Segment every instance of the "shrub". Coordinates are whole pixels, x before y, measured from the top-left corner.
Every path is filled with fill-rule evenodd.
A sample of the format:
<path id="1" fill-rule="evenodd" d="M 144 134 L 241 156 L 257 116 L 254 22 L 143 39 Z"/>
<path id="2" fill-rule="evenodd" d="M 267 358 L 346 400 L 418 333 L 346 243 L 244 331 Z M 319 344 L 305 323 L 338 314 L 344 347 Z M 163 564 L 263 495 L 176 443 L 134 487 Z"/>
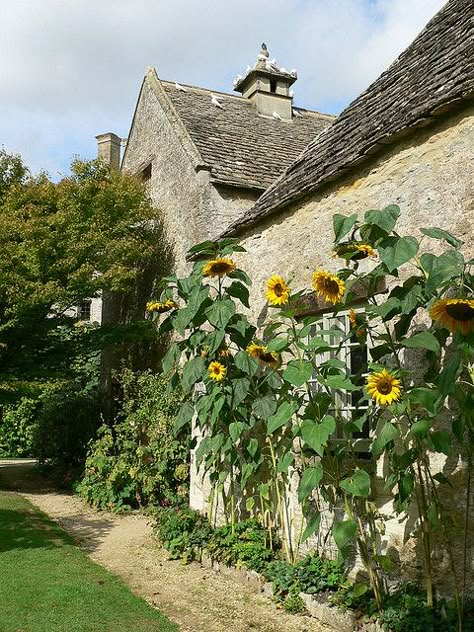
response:
<path id="1" fill-rule="evenodd" d="M 118 510 L 168 502 L 187 492 L 189 448 L 190 440 L 187 436 L 175 437 L 173 433 L 174 413 L 182 398 L 178 391 L 170 391 L 165 377 L 148 372 L 135 374 L 127 370 L 121 375 L 121 384 L 123 391 L 122 410 L 113 428 L 105 425 L 99 429 L 97 439 L 91 443 L 86 461 L 84 475 L 76 489 L 83 498 L 97 509 Z"/>
<path id="2" fill-rule="evenodd" d="M 233 528 L 229 525 L 220 527 L 214 530 L 207 545 L 207 549 L 211 557 L 228 565 L 241 566 L 260 572 L 272 558 L 277 544 L 274 539 L 274 549 L 270 548 L 267 542 L 268 532 L 254 518 L 236 523 Z"/>
<path id="3" fill-rule="evenodd" d="M 211 533 L 211 528 L 206 517 L 199 513 L 186 507 L 173 506 L 158 509 L 156 513 L 155 533 L 157 537 L 169 553 L 171 559 L 176 559 L 181 558 L 186 562 L 199 558 L 203 550 L 206 546 L 209 540 Z"/>
<path id="4" fill-rule="evenodd" d="M 33 442 L 35 415 L 38 409 L 39 403 L 33 399 L 24 397 L 15 405 L 8 405 L 3 408 L 3 415 L 0 424 L 0 457 L 15 457 L 17 458 L 33 456 Z"/>
<path id="5" fill-rule="evenodd" d="M 282 601 L 290 594 L 298 594 L 302 592 L 310 594 L 338 590 L 345 581 L 344 564 L 342 560 L 324 560 L 315 553 L 311 553 L 294 565 L 284 561 L 275 561 L 268 563 L 263 572 L 266 578 L 273 583 L 273 593 L 276 601 Z"/>

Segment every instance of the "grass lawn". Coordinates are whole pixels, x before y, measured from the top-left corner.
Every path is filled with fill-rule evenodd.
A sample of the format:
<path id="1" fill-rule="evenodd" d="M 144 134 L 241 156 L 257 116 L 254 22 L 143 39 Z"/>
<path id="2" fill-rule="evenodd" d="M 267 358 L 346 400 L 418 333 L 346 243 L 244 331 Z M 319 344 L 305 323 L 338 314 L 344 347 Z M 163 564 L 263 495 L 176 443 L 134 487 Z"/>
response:
<path id="1" fill-rule="evenodd" d="M 118 578 L 94 563 L 77 547 L 69 536 L 25 499 L 17 495 L 0 493 L 0 632 L 177 632 L 178 627 L 131 592 Z"/>

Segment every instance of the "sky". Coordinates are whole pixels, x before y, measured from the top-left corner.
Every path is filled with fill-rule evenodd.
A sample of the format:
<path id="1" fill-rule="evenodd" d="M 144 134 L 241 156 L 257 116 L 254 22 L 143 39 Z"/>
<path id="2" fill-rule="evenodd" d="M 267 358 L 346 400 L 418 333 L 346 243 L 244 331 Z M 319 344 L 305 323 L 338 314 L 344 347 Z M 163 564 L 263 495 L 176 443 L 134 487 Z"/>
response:
<path id="1" fill-rule="evenodd" d="M 271 56 L 281 66 L 298 71 L 298 80 L 294 87 L 296 105 L 336 115 L 378 76 L 414 38 L 429 20 L 445 4 L 442 0 L 0 0 L 0 145 L 8 151 L 21 154 L 34 173 L 46 169 L 54 180 L 67 174 L 72 157 L 94 158 L 96 154 L 96 134 L 108 132 L 127 137 L 140 86 L 147 67 L 154 66 L 160 78 L 231 92 L 233 78 L 254 63 L 262 42 L 266 42 Z"/>

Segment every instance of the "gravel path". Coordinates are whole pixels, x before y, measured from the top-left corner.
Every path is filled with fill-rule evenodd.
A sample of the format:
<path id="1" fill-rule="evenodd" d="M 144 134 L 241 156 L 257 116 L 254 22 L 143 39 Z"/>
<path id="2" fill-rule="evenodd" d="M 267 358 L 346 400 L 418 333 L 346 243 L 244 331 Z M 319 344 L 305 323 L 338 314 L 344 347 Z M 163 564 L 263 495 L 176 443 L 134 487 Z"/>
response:
<path id="1" fill-rule="evenodd" d="M 0 461 L 0 488 L 19 492 L 58 523 L 75 538 L 78 544 L 95 561 L 122 578 L 135 593 L 157 608 L 181 626 L 182 632 L 245 632 L 250 631 L 273 632 L 331 632 L 308 617 L 289 615 L 277 609 L 273 603 L 262 595 L 254 592 L 251 587 L 233 581 L 196 563 L 184 565 L 177 561 L 168 560 L 166 552 L 158 546 L 152 535 L 152 530 L 145 517 L 137 514 L 123 516 L 95 512 L 83 504 L 77 497 L 57 491 L 34 471 L 35 461 L 13 461 Z"/>

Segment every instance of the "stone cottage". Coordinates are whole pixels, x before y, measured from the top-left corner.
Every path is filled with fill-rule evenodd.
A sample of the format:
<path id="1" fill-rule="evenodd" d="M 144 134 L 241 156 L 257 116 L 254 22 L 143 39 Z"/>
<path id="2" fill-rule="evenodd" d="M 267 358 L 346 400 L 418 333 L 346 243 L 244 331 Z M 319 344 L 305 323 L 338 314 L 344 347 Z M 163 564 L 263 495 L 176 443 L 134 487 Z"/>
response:
<path id="1" fill-rule="evenodd" d="M 319 266 L 331 269 L 332 217 L 334 213 L 350 214 L 397 203 L 401 209 L 400 231 L 416 235 L 420 226 L 436 226 L 450 230 L 465 242 L 469 255 L 473 257 L 474 197 L 474 3 L 470 0 L 450 0 L 395 62 L 336 118 L 294 107 L 289 89 L 297 75 L 273 67 L 264 46 L 254 68 L 244 77 L 237 79 L 235 87 L 242 97 L 160 80 L 152 68 L 145 75 L 121 168 L 140 174 L 148 181 L 153 202 L 163 210 L 167 226 L 174 243 L 178 272 L 186 268 L 185 251 L 193 244 L 205 239 L 232 236 L 239 237 L 247 252 L 239 255 L 239 265 L 252 273 L 253 283 L 251 301 L 256 319 L 264 307 L 265 279 L 277 272 L 292 280 L 292 288 L 308 287 L 311 272 Z M 207 488 L 196 471 L 192 473 L 191 505 L 203 511 L 207 506 Z M 110 134 L 99 137 L 101 154 L 119 165 L 120 139 Z M 395 519 L 388 523 L 386 538 L 390 546 L 401 549 L 404 528 Z M 382 509 L 388 501 L 381 490 L 376 502 Z M 317 306 L 323 318 L 329 306 Z"/>

